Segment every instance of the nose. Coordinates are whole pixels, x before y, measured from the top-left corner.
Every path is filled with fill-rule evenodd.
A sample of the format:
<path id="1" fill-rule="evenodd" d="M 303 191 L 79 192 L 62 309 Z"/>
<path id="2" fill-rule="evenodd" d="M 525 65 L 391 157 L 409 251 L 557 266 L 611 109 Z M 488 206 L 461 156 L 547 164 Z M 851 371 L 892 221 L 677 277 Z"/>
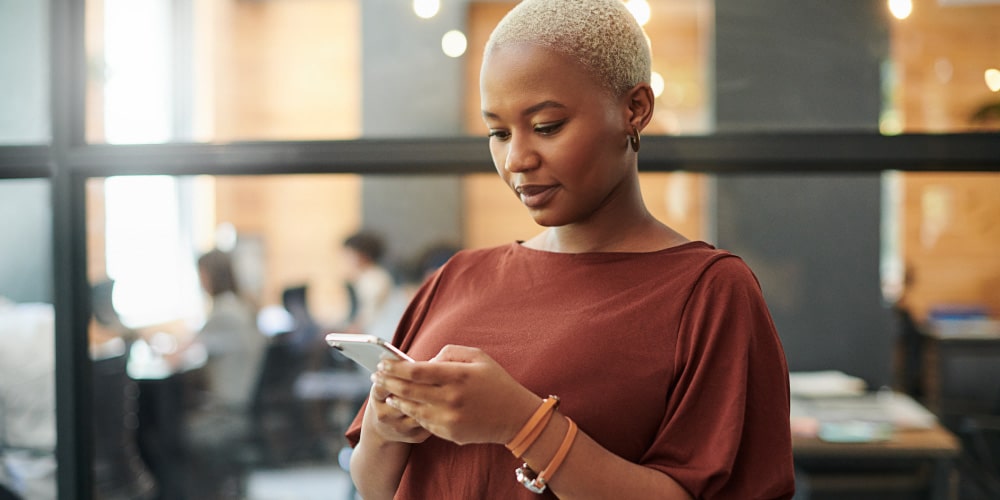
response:
<path id="1" fill-rule="evenodd" d="M 507 144 L 504 168 L 507 172 L 516 173 L 530 170 L 538 167 L 539 163 L 539 157 L 530 138 L 523 137 L 519 138 L 513 136 Z"/>

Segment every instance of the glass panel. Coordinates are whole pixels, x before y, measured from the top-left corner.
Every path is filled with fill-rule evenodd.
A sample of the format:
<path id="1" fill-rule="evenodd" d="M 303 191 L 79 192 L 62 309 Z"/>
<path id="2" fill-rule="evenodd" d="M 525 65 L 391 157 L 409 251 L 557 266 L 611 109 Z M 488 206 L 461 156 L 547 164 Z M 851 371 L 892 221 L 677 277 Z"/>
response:
<path id="1" fill-rule="evenodd" d="M 93 142 L 133 142 L 334 139 L 445 136 L 482 133 L 478 101 L 478 68 L 485 39 L 497 21 L 515 2 L 459 1 L 445 3 L 431 18 L 421 19 L 408 2 L 339 0 L 335 1 L 259 2 L 188 0 L 97 0 L 88 3 L 87 48 L 92 69 L 88 89 L 88 139 Z M 990 2 L 923 0 L 841 4 L 803 3 L 777 8 L 768 0 L 717 2 L 710 0 L 632 0 L 628 4 L 651 14 L 645 28 L 652 44 L 658 108 L 649 132 L 659 134 L 708 134 L 718 131 L 863 130 L 887 133 L 996 130 L 1000 69 L 994 58 L 1000 47 L 995 28 L 1000 22 L 1000 5 Z M 465 33 L 467 49 L 456 58 L 444 54 L 442 44 L 445 33 L 456 28 Z M 888 3 L 910 5 L 910 15 L 898 19 L 889 13 Z"/>
<path id="2" fill-rule="evenodd" d="M 963 173 L 908 172 L 899 174 L 896 212 L 901 214 L 893 227 L 904 269 L 912 273 L 908 278 L 907 301 L 918 318 L 930 317 L 936 307 L 952 305 L 972 306 L 996 315 L 1000 314 L 1000 295 L 995 293 L 997 281 L 1000 277 L 1000 261 L 996 257 L 1000 241 L 1000 227 L 995 222 L 1000 214 L 1000 199 L 995 194 L 1000 191 L 1000 173 Z"/>
<path id="3" fill-rule="evenodd" d="M 345 329 L 388 337 L 420 280 L 458 248 L 500 244 L 529 237 L 539 230 L 496 175 L 399 177 L 324 174 L 304 175 L 188 177 L 144 176 L 97 178 L 87 181 L 88 274 L 97 297 L 91 331 L 95 372 L 95 420 L 98 424 L 95 465 L 98 493 L 127 490 L 136 498 L 155 486 L 167 499 L 231 486 L 251 498 L 266 498 L 278 490 L 281 497 L 309 497 L 315 488 L 323 488 L 322 498 L 348 498 L 350 482 L 338 463 L 343 431 L 368 389 L 368 378 L 327 348 L 318 335 L 325 331 Z M 644 174 L 642 182 L 652 213 L 703 234 L 704 177 L 687 174 Z M 382 238 L 385 257 L 378 260 L 395 283 L 378 313 L 366 319 L 366 293 L 350 294 L 355 258 L 345 251 L 347 237 L 362 227 Z M 214 248 L 226 250 L 241 293 L 209 296 L 217 276 L 199 272 L 198 259 Z M 256 313 L 254 322 L 229 320 L 252 330 L 246 337 L 220 335 L 216 328 L 220 316 L 232 315 L 237 296 Z M 423 191 L 426 196 L 412 196 L 401 206 L 384 201 L 398 189 Z M 442 232 L 442 212 L 466 214 L 451 220 L 452 229 Z M 230 391 L 219 391 L 218 387 L 241 388 L 243 407 Z M 504 228 L 487 234 L 482 228 Z"/>
<path id="4" fill-rule="evenodd" d="M 357 0 L 310 0 L 291 2 L 249 2 L 234 0 L 95 0 L 87 3 L 87 53 L 93 69 L 89 74 L 87 100 L 87 138 L 89 142 L 130 143 L 157 143 L 175 141 L 220 142 L 238 140 L 345 139 L 360 135 L 360 65 L 359 8 Z"/>
<path id="5" fill-rule="evenodd" d="M 44 1 L 0 0 L 0 144 L 47 144 L 51 138 L 49 108 L 49 51 L 48 29 L 49 21 L 49 3 Z"/>
<path id="6" fill-rule="evenodd" d="M 648 9 L 635 8 L 637 13 L 643 10 L 649 10 L 648 21 L 642 24 L 652 46 L 652 82 L 657 100 L 653 119 L 644 133 L 697 135 L 710 133 L 714 129 L 710 88 L 711 66 L 713 2 L 706 0 L 653 0 L 648 2 L 630 2 L 634 4 L 647 3 Z M 489 36 L 495 26 L 517 2 L 469 2 L 468 28 L 470 49 L 466 53 L 464 117 L 466 132 L 475 135 L 486 135 L 481 111 L 479 89 L 479 69 L 482 63 L 482 53 Z"/>
<path id="7" fill-rule="evenodd" d="M 394 321 L 423 274 L 415 263 L 429 245 L 418 243 L 408 233 L 385 230 L 389 219 L 431 234 L 442 221 L 420 221 L 420 214 L 459 211 L 464 216 L 451 222 L 461 238 L 443 250 L 503 244 L 529 237 L 539 230 L 494 175 L 406 177 L 323 174 L 262 176 L 92 178 L 87 184 L 88 271 L 95 284 L 110 276 L 117 283 L 110 300 L 122 321 L 118 335 L 103 335 L 96 322 L 91 339 L 107 339 L 94 362 L 124 370 L 138 389 L 128 404 L 137 426 L 125 432 L 135 444 L 129 486 L 140 492 L 149 476 L 168 497 L 189 486 L 199 493 L 226 487 L 256 499 L 280 490 L 283 496 L 309 496 L 315 487 L 327 498 L 349 498 L 351 485 L 337 458 L 344 446 L 342 433 L 367 388 L 366 379 L 316 339 L 318 332 L 354 326 L 349 266 L 342 244 L 359 227 L 380 231 L 388 250 L 380 262 L 398 284 L 383 320 Z M 1000 239 L 995 222 L 1000 175 L 935 173 L 877 174 L 789 174 L 704 176 L 681 173 L 646 173 L 640 181 L 649 211 L 692 238 L 707 240 L 742 256 L 756 273 L 768 299 L 793 370 L 839 369 L 864 379 L 872 388 L 890 383 L 911 390 L 904 376 L 891 371 L 918 358 L 892 359 L 905 355 L 902 338 L 888 320 L 888 302 L 922 322 L 936 306 L 956 304 L 994 312 L 1000 309 L 991 287 L 1000 277 L 994 255 Z M 206 276 L 196 283 L 197 258 L 211 248 L 227 249 L 246 305 L 257 312 L 252 336 L 239 340 L 214 338 L 210 325 L 222 302 L 204 292 L 214 282 Z M 212 388 L 224 360 L 249 354 L 242 349 L 263 338 L 262 361 L 247 363 L 258 376 L 236 376 L 237 381 L 257 380 L 251 406 L 226 406 Z M 880 276 L 880 261 L 904 262 L 912 276 L 905 294 L 883 295 L 888 280 L 899 278 L 898 269 Z M 396 182 L 435 194 L 409 198 L 403 206 L 388 201 Z M 100 468 L 114 457 L 97 456 L 98 488 L 120 487 Z M 138 212 L 154 231 L 128 223 Z M 315 342 L 301 351 L 293 349 L 303 337 Z M 147 315 L 149 303 L 172 304 Z M 216 432 L 219 415 L 226 416 L 225 433 Z M 103 429 L 120 438 L 123 429 Z"/>
<path id="8" fill-rule="evenodd" d="M 430 19 L 420 19 L 408 2 L 388 1 L 210 2 L 203 0 L 105 0 L 88 2 L 87 49 L 93 68 L 88 82 L 87 135 L 89 142 L 152 143 L 175 141 L 220 142 L 239 140 L 349 139 L 360 137 L 450 136 L 484 132 L 478 104 L 478 68 L 485 37 L 514 2 L 448 2 Z M 709 72 L 711 2 L 653 1 L 655 17 L 646 25 L 653 43 L 657 85 L 662 104 L 650 133 L 704 133 L 710 130 L 710 94 L 706 91 Z M 465 25 L 470 47 L 458 58 L 446 56 L 441 46 L 444 33 Z"/>
<path id="9" fill-rule="evenodd" d="M 4 221 L 4 230 L 0 236 L 0 321 L 0 498 L 9 489 L 24 498 L 54 499 L 56 495 L 56 461 L 55 368 L 54 321 L 52 279 L 52 220 L 50 184 L 44 179 L 0 180 L 0 220 Z"/>
<path id="10" fill-rule="evenodd" d="M 996 2 L 976 2 L 965 0 L 918 0 L 913 2 L 912 14 L 891 23 L 891 64 L 887 67 L 888 112 L 883 115 L 882 128 L 886 133 L 899 132 L 937 133 L 1000 130 L 1000 35 L 1000 5 Z"/>
<path id="11" fill-rule="evenodd" d="M 189 177 L 139 176 L 92 179 L 87 182 L 88 274 L 94 286 L 95 313 L 90 332 L 94 367 L 95 477 L 98 497 L 125 492 L 124 498 L 147 498 L 157 492 L 164 498 L 350 498 L 351 482 L 338 463 L 345 428 L 368 391 L 368 376 L 325 346 L 320 333 L 345 326 L 351 307 L 339 242 L 360 225 L 360 179 L 349 174 L 253 177 Z"/>

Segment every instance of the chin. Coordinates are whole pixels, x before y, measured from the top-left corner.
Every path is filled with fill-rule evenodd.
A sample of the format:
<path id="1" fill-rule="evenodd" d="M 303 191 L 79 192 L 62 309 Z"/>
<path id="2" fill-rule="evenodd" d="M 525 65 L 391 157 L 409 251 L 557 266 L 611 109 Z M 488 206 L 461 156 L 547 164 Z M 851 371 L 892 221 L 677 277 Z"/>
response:
<path id="1" fill-rule="evenodd" d="M 534 222 L 538 225 L 544 227 L 556 227 L 563 226 L 569 223 L 565 218 L 551 213 L 547 213 L 544 211 L 531 211 L 530 214 Z"/>

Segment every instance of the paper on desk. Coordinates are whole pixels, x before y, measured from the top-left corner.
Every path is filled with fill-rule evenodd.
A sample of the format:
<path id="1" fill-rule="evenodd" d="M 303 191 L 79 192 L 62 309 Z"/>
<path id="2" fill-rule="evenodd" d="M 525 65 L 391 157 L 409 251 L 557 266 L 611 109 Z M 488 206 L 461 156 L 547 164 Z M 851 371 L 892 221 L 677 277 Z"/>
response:
<path id="1" fill-rule="evenodd" d="M 813 398 L 793 397 L 791 403 L 791 417 L 793 432 L 798 435 L 813 435 L 825 426 L 841 426 L 855 422 L 866 422 L 872 424 L 885 424 L 894 429 L 925 429 L 933 427 L 937 422 L 936 416 L 924 407 L 907 395 L 890 391 L 880 391 L 856 396 L 844 396 Z"/>
<path id="2" fill-rule="evenodd" d="M 789 377 L 790 392 L 793 397 L 822 397 L 851 396 L 863 394 L 867 388 L 864 380 L 836 370 L 826 370 L 824 371 L 800 372 L 790 372 Z"/>

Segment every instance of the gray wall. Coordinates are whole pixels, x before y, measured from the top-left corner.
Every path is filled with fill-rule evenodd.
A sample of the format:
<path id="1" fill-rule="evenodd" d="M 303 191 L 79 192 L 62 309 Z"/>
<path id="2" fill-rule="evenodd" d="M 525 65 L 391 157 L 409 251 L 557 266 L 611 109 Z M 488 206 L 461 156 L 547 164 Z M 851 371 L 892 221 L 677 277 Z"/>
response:
<path id="1" fill-rule="evenodd" d="M 864 378 L 875 388 L 890 381 L 891 339 L 889 316 L 881 301 L 879 278 L 880 218 L 880 175 L 834 175 L 805 173 L 793 175 L 727 175 L 716 178 L 716 243 L 743 256 L 759 278 L 780 335 L 792 370 L 838 369 Z M 879 68 L 887 40 L 876 2 L 810 0 L 794 2 L 775 0 L 720 0 L 716 2 L 717 129 L 724 132 L 754 129 L 876 129 L 879 112 Z"/>
<path id="2" fill-rule="evenodd" d="M 876 387 L 889 383 L 891 343 L 889 316 L 882 305 L 879 281 L 879 202 L 880 188 L 878 175 L 790 175 L 726 176 L 717 180 L 718 245 L 742 256 L 758 276 L 783 343 L 791 370 L 837 369 L 864 378 Z"/>
<path id="3" fill-rule="evenodd" d="M 440 38 L 448 30 L 465 28 L 466 2 L 442 2 L 442 9 L 433 19 L 419 19 L 412 11 L 410 3 L 397 0 L 365 0 L 362 5 L 362 128 L 365 137 L 432 137 L 462 135 L 462 103 L 464 58 L 449 58 L 440 50 Z M 453 176 L 366 176 L 363 180 L 362 196 L 363 226 L 386 236 L 390 261 L 412 258 L 428 246 L 440 242 L 457 243 L 462 241 L 461 206 L 462 196 L 460 180 Z"/>
<path id="4" fill-rule="evenodd" d="M 387 241 L 387 260 L 391 263 L 413 259 L 429 246 L 441 243 L 458 244 L 462 243 L 462 190 L 461 179 L 457 176 L 368 176 L 363 179 L 362 188 L 363 225 L 384 235 Z"/>
<path id="5" fill-rule="evenodd" d="M 832 1 L 824 0 L 716 0 L 716 58 L 715 71 L 717 126 L 719 132 L 758 130 L 877 130 L 880 110 L 880 63 L 887 57 L 888 39 L 884 2 L 853 0 Z"/>

